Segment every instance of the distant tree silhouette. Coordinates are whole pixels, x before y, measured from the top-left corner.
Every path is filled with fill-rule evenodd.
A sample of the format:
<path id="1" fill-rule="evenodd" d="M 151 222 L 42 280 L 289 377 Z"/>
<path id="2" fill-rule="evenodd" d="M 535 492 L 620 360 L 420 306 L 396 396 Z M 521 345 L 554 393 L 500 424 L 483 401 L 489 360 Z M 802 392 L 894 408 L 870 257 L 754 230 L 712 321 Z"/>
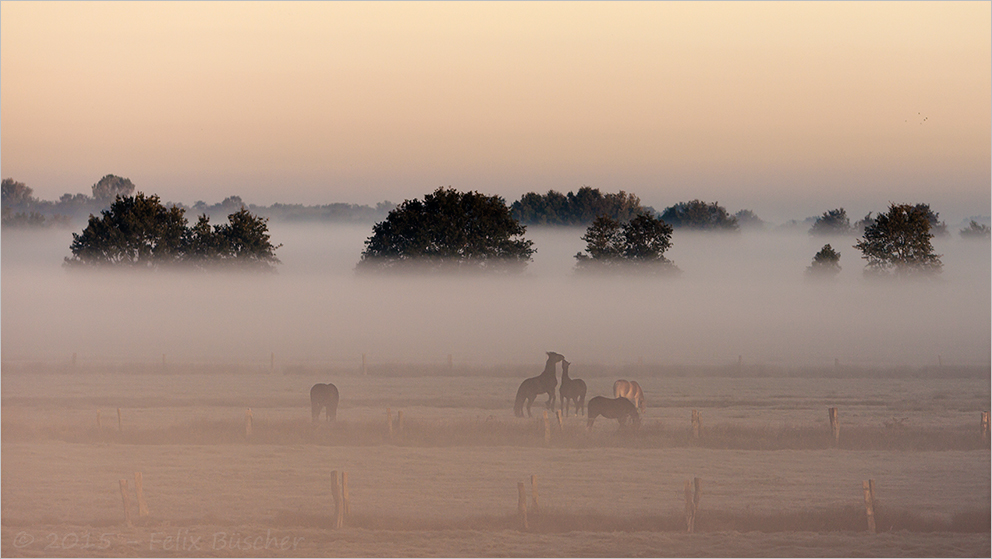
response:
<path id="1" fill-rule="evenodd" d="M 841 266 L 839 265 L 840 253 L 834 250 L 830 244 L 825 244 L 822 248 L 814 257 L 811 265 L 806 270 L 807 276 L 822 278 L 827 277 L 832 278 L 841 272 Z"/>
<path id="2" fill-rule="evenodd" d="M 765 229 L 766 223 L 757 216 L 753 211 L 746 209 L 741 209 L 733 215 L 741 229 Z"/>
<path id="3" fill-rule="evenodd" d="M 971 220 L 968 227 L 962 229 L 959 233 L 962 238 L 971 239 L 982 239 L 989 240 L 992 236 L 992 229 L 988 225 L 980 224 L 974 220 Z"/>
<path id="4" fill-rule="evenodd" d="M 598 216 L 582 237 L 586 244 L 586 255 L 581 252 L 576 254 L 577 270 L 581 272 L 628 271 L 675 272 L 679 269 L 663 255 L 671 245 L 672 227 L 658 218 L 643 213 L 636 216 L 624 224 L 607 216 Z"/>
<path id="5" fill-rule="evenodd" d="M 645 211 L 637 196 L 623 191 L 604 194 L 597 188 L 583 186 L 577 192 L 564 194 L 551 189 L 544 195 L 532 192 L 524 195 L 510 206 L 511 215 L 522 223 L 530 225 L 559 225 L 570 226 L 590 224 L 596 217 L 604 215 L 620 221 L 628 221 L 638 214 Z"/>
<path id="6" fill-rule="evenodd" d="M 931 241 L 932 237 L 930 220 L 928 218 L 928 205 L 891 204 L 888 213 L 880 214 L 872 224 L 866 227 L 862 238 L 854 247 L 860 250 L 867 261 L 865 274 L 881 276 L 889 275 L 900 276 L 914 275 L 929 276 L 939 273 L 942 267 L 940 256 L 934 253 Z"/>
<path id="7" fill-rule="evenodd" d="M 33 190 L 22 182 L 16 181 L 11 178 L 4 178 L 0 184 L 0 202 L 3 208 L 21 206 L 35 201 L 33 194 Z"/>
<path id="8" fill-rule="evenodd" d="M 822 216 L 818 217 L 809 231 L 809 235 L 843 235 L 851 232 L 851 227 L 849 219 L 844 208 L 840 208 L 823 212 Z"/>
<path id="9" fill-rule="evenodd" d="M 99 201 L 112 201 L 118 196 L 128 197 L 134 193 L 135 187 L 133 183 L 129 179 L 110 174 L 103 176 L 92 188 L 93 198 Z"/>
<path id="10" fill-rule="evenodd" d="M 661 216 L 662 220 L 678 229 L 738 231 L 740 227 L 735 217 L 729 215 L 726 209 L 715 202 L 708 204 L 697 199 L 689 202 L 681 202 L 665 209 Z"/>
<path id="11" fill-rule="evenodd" d="M 535 251 L 532 242 L 523 238 L 526 228 L 513 218 L 503 199 L 497 196 L 488 196 L 475 192 L 459 192 L 450 188 L 439 188 L 434 192 L 425 196 L 423 201 L 417 199 L 407 200 L 391 211 L 385 220 L 374 225 L 372 235 L 366 242 L 366 248 L 356 268 L 357 271 L 378 271 L 408 269 L 450 270 L 455 269 L 519 272 L 524 269 Z"/>

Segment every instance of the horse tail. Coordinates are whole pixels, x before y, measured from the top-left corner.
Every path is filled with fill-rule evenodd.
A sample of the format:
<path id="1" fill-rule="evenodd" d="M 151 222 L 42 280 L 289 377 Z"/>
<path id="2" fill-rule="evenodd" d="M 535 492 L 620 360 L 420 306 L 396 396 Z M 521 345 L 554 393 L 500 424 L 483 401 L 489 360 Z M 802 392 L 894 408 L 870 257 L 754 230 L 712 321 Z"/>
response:
<path id="1" fill-rule="evenodd" d="M 627 380 L 620 379 L 615 382 L 613 386 L 614 398 L 617 398 L 622 396 L 626 396 L 626 392 L 628 391 L 630 385 Z"/>

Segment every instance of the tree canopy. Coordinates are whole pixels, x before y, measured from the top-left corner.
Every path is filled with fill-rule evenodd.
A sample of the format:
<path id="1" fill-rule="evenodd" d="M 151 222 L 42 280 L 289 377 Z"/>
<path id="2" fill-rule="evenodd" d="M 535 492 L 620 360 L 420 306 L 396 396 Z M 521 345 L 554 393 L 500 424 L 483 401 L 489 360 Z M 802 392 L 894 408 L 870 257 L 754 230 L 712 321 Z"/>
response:
<path id="1" fill-rule="evenodd" d="M 811 264 L 806 270 L 807 276 L 821 278 L 831 278 L 839 274 L 842 268 L 839 264 L 840 253 L 833 249 L 830 244 L 825 244 L 820 251 L 815 254 Z"/>
<path id="2" fill-rule="evenodd" d="M 135 187 L 133 183 L 128 179 L 111 174 L 107 174 L 96 183 L 92 187 L 93 198 L 99 201 L 108 201 L 113 200 L 118 196 L 128 197 L 134 193 Z"/>
<path id="3" fill-rule="evenodd" d="M 822 216 L 818 217 L 809 231 L 809 235 L 842 235 L 850 233 L 852 229 L 849 219 L 844 208 L 840 208 L 823 212 Z"/>
<path id="4" fill-rule="evenodd" d="M 211 227 L 207 216 L 201 216 L 196 226 L 189 229 L 182 207 L 164 207 L 156 195 L 147 196 L 140 192 L 134 196 L 118 196 L 108 209 L 101 212 L 101 217 L 90 215 L 86 228 L 79 234 L 74 233 L 70 249 L 73 255 L 65 259 L 64 265 L 69 268 L 90 267 L 156 268 L 177 265 L 184 265 L 202 269 L 222 264 L 229 264 L 244 269 L 271 271 L 279 261 L 275 256 L 276 247 L 269 242 L 266 220 L 255 216 L 243 208 L 229 216 L 229 223 Z"/>
<path id="5" fill-rule="evenodd" d="M 992 229 L 988 225 L 980 224 L 974 220 L 970 220 L 969 226 L 959 231 L 962 238 L 971 239 L 983 239 L 987 240 L 992 238 Z"/>
<path id="6" fill-rule="evenodd" d="M 677 268 L 671 261 L 664 257 L 664 252 L 671 247 L 672 227 L 658 218 L 642 213 L 625 223 L 606 216 L 597 217 L 581 238 L 586 242 L 586 254 L 580 252 L 575 255 L 577 262 L 577 270 L 583 272 L 629 270 L 660 272 L 677 272 Z"/>
<path id="7" fill-rule="evenodd" d="M 928 205 L 891 204 L 887 213 L 879 214 L 873 223 L 866 226 L 862 239 L 853 247 L 860 250 L 867 261 L 865 273 L 869 275 L 887 276 L 932 275 L 940 272 L 942 267 L 941 257 L 933 252 L 931 224 L 928 218 Z"/>
<path id="8" fill-rule="evenodd" d="M 588 225 L 598 216 L 604 215 L 620 221 L 627 221 L 646 210 L 640 204 L 640 199 L 635 195 L 622 191 L 604 194 L 597 188 L 583 186 L 578 191 L 565 194 L 552 190 L 543 195 L 532 192 L 524 195 L 510 206 L 511 215 L 522 223 L 533 225 Z"/>
<path id="9" fill-rule="evenodd" d="M 503 199 L 497 196 L 488 196 L 475 192 L 464 192 L 442 187 L 424 197 L 423 201 L 415 199 L 405 201 L 389 213 L 385 220 L 374 225 L 372 235 L 366 242 L 366 247 L 356 268 L 359 271 L 378 271 L 416 268 L 437 270 L 460 269 L 512 272 L 521 272 L 534 254 L 533 242 L 522 237 L 527 229 L 513 218 Z"/>
<path id="10" fill-rule="evenodd" d="M 689 202 L 681 202 L 665 209 L 660 216 L 662 220 L 676 228 L 703 230 L 739 231 L 739 226 L 736 218 L 730 215 L 727 210 L 716 202 L 706 203 L 697 199 Z"/>

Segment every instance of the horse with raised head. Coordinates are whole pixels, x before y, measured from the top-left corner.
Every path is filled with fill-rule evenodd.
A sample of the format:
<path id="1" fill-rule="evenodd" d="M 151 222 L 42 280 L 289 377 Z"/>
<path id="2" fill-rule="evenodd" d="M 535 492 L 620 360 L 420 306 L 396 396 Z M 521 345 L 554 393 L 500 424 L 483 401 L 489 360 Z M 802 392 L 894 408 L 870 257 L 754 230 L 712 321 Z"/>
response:
<path id="1" fill-rule="evenodd" d="M 644 398 L 643 391 L 636 381 L 628 381 L 621 379 L 614 382 L 614 398 L 624 397 L 633 402 L 640 412 L 643 413 L 645 409 Z"/>
<path id="2" fill-rule="evenodd" d="M 544 371 L 539 376 L 526 379 L 521 384 L 516 395 L 514 407 L 514 412 L 517 417 L 523 417 L 523 407 L 526 402 L 528 418 L 531 416 L 531 406 L 538 395 L 547 393 L 549 397 L 547 408 L 552 409 L 556 397 L 555 390 L 557 385 L 556 364 L 564 359 L 563 355 L 553 352 L 547 352 L 548 357 Z"/>
<path id="3" fill-rule="evenodd" d="M 636 408 L 630 400 L 624 397 L 620 397 L 612 399 L 600 396 L 590 399 L 587 405 L 587 416 L 588 418 L 587 427 L 590 431 L 596 417 L 601 416 L 611 419 L 617 419 L 621 429 L 625 427 L 629 419 L 636 431 L 640 426 L 641 420 Z"/>
<path id="4" fill-rule="evenodd" d="M 316 423 L 322 409 L 326 410 L 326 418 L 328 422 L 333 421 L 336 417 L 336 413 L 339 400 L 339 393 L 337 387 L 331 383 L 325 384 L 318 383 L 311 388 L 310 393 L 312 412 L 312 422 Z"/>
<path id="5" fill-rule="evenodd" d="M 563 410 L 565 417 L 568 417 L 569 404 L 574 403 L 576 416 L 584 412 L 587 387 L 584 381 L 580 379 L 571 379 L 568 373 L 569 361 L 562 359 L 562 373 L 559 390 L 561 406 Z"/>

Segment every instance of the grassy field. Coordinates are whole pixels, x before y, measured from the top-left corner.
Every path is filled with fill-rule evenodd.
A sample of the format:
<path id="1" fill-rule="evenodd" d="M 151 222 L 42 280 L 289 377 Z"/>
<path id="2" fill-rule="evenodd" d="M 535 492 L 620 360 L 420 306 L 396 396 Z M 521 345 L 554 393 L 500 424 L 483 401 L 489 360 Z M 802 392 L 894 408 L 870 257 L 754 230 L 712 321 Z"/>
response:
<path id="1" fill-rule="evenodd" d="M 639 432 L 620 431 L 615 421 L 599 419 L 590 432 L 583 417 L 567 417 L 560 430 L 552 413 L 551 442 L 545 442 L 540 397 L 533 418 L 513 418 L 512 397 L 521 374 L 475 374 L 340 374 L 331 378 L 327 371 L 171 368 L 66 371 L 60 367 L 4 367 L 2 407 L 2 551 L 4 556 L 969 556 L 990 553 L 990 452 L 979 431 L 979 412 L 988 407 L 989 378 L 968 374 L 935 382 L 920 375 L 908 378 L 738 377 L 641 374 L 649 409 Z M 336 423 L 311 425 L 306 391 L 317 381 L 334 381 L 343 395 Z M 125 528 L 118 482 L 142 471 L 150 515 Z M 343 530 L 328 530 L 333 514 L 330 477 L 333 470 L 349 472 L 351 513 Z M 516 515 L 518 481 L 528 482 L 536 474 L 541 507 L 530 515 L 530 530 L 521 533 Z M 696 476 L 703 482 L 696 534 L 684 535 L 683 484 Z M 861 481 L 876 479 L 878 535 L 867 534 Z M 606 393 L 621 370 L 586 370 L 589 396 Z M 827 406 L 840 408 L 841 438 L 835 449 L 827 422 Z M 688 418 L 694 408 L 704 418 L 700 438 L 692 438 Z M 252 435 L 246 436 L 245 413 L 252 408 Z M 387 407 L 395 425 L 391 437 L 386 422 Z"/>

